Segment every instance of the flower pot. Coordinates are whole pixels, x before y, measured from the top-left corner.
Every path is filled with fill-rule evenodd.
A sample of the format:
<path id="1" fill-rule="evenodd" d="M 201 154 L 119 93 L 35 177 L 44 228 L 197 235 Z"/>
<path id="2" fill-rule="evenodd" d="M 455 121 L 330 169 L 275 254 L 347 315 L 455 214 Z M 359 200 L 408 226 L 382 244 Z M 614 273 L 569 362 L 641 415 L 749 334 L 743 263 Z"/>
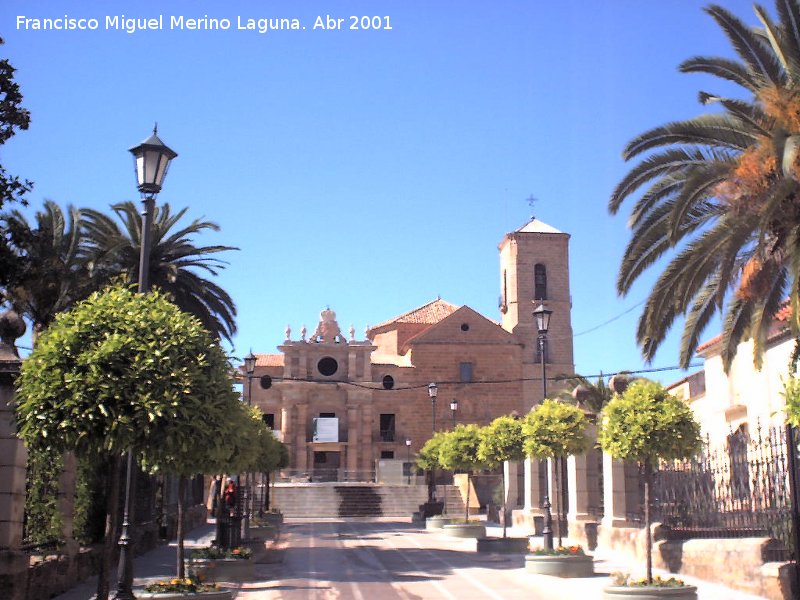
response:
<path id="1" fill-rule="evenodd" d="M 485 538 L 477 540 L 477 552 L 512 554 L 526 554 L 529 550 L 529 537 L 507 537 L 505 538 Z"/>
<path id="2" fill-rule="evenodd" d="M 195 558 L 187 561 L 187 568 L 194 571 L 205 579 L 214 582 L 224 581 L 227 582 L 238 582 L 254 579 L 254 567 L 255 561 L 251 559 L 222 558 L 206 559 Z"/>
<path id="3" fill-rule="evenodd" d="M 697 587 L 688 585 L 683 587 L 635 586 L 609 586 L 603 589 L 603 600 L 697 600 Z"/>
<path id="4" fill-rule="evenodd" d="M 437 515 L 432 517 L 427 518 L 425 522 L 426 529 L 430 530 L 433 529 L 442 529 L 444 525 L 452 523 L 452 519 L 441 515 Z"/>
<path id="5" fill-rule="evenodd" d="M 464 538 L 484 538 L 486 535 L 486 527 L 481 523 L 452 523 L 443 525 L 443 532 L 453 537 Z"/>
<path id="6" fill-rule="evenodd" d="M 184 600 L 188 599 L 203 600 L 232 600 L 232 593 L 227 590 L 217 590 L 215 591 L 192 593 L 171 592 L 167 593 L 151 593 L 140 591 L 135 591 L 135 597 L 140 600 Z"/>
<path id="7" fill-rule="evenodd" d="M 583 554 L 567 555 L 540 555 L 530 554 L 525 557 L 526 571 L 537 574 L 561 577 L 591 577 L 594 572 L 592 556 Z"/>

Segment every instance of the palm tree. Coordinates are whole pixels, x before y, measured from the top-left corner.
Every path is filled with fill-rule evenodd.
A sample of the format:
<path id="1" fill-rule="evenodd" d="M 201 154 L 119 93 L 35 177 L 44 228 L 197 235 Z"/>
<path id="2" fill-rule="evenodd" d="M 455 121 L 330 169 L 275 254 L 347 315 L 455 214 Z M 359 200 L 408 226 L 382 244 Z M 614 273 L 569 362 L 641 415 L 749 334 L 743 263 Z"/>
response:
<path id="1" fill-rule="evenodd" d="M 620 372 L 611 377 L 607 384 L 602 373 L 598 377 L 594 384 L 586 377 L 580 374 L 560 375 L 554 379 L 569 387 L 558 392 L 557 399 L 573 404 L 595 415 L 599 414 L 603 408 L 616 394 L 621 393 L 627 388 L 631 381 L 628 372 Z"/>
<path id="2" fill-rule="evenodd" d="M 232 299 L 225 290 L 200 274 L 217 275 L 226 263 L 212 255 L 237 248 L 222 245 L 196 246 L 192 243 L 192 236 L 205 230 L 219 231 L 216 223 L 195 219 L 188 226 L 177 228 L 177 224 L 186 213 L 186 207 L 173 215 L 168 203 L 154 209 L 149 279 L 152 285 L 168 293 L 181 309 L 197 317 L 210 332 L 218 338 L 223 337 L 229 341 L 236 330 L 235 320 L 236 308 Z M 141 220 L 134 202 L 128 201 L 112 205 L 112 209 L 121 222 L 122 227 L 109 215 L 90 209 L 85 210 L 84 228 L 90 267 L 94 278 L 105 281 L 121 274 L 134 282 L 138 277 L 141 236 Z"/>
<path id="3" fill-rule="evenodd" d="M 40 332 L 49 325 L 58 313 L 68 309 L 73 303 L 86 297 L 93 290 L 84 261 L 81 234 L 81 211 L 71 206 L 67 207 L 67 216 L 54 201 L 46 200 L 43 210 L 35 214 L 36 228 L 32 226 L 17 209 L 2 216 L 8 246 L 15 258 L 15 266 L 3 291 L 6 299 L 20 313 L 32 322 L 34 341 Z"/>
<path id="4" fill-rule="evenodd" d="M 796 334 L 800 329 L 800 161 L 800 8 L 796 0 L 776 0 L 777 23 L 758 5 L 754 10 L 763 28 L 751 28 L 723 8 L 713 5 L 705 9 L 728 36 L 739 58 L 694 57 L 680 65 L 680 71 L 710 74 L 742 86 L 747 99 L 730 99 L 700 91 L 700 102 L 719 109 L 698 117 L 657 127 L 634 138 L 625 148 L 623 158 L 644 157 L 614 189 L 608 207 L 614 215 L 624 201 L 643 187 L 628 219 L 632 234 L 622 260 L 617 281 L 618 293 L 625 295 L 639 276 L 667 252 L 672 256 L 650 293 L 638 324 L 637 340 L 649 362 L 677 317 L 685 315 L 680 354 L 680 365 L 687 367 L 704 329 L 716 312 L 724 314 L 722 357 L 727 370 L 742 340 L 754 338 L 754 362 L 758 368 L 773 319 L 788 295 L 792 309 L 791 324 Z"/>

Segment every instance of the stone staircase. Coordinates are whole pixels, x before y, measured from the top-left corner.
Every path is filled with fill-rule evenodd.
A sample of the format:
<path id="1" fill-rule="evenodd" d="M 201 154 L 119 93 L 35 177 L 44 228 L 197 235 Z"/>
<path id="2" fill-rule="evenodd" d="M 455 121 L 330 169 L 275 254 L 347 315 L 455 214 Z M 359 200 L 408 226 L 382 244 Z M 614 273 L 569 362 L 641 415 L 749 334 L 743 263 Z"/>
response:
<path id="1" fill-rule="evenodd" d="M 437 495 L 438 499 L 444 501 L 445 499 L 445 487 L 446 489 L 446 507 L 445 512 L 451 517 L 463 519 L 465 512 L 465 504 L 460 494 L 458 487 L 454 485 L 441 485 L 437 487 Z"/>
<path id="2" fill-rule="evenodd" d="M 427 498 L 427 488 L 423 485 L 385 485 L 365 483 L 289 483 L 275 485 L 273 498 L 275 507 L 281 510 L 285 517 L 325 517 L 329 518 L 346 517 L 410 517 Z"/>

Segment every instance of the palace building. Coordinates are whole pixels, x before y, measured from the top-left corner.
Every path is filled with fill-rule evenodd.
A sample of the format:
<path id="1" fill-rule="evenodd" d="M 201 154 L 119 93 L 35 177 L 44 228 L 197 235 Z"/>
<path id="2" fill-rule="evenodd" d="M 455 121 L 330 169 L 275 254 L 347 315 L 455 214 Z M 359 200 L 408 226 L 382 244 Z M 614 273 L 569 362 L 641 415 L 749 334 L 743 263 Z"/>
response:
<path id="1" fill-rule="evenodd" d="M 568 255 L 569 236 L 534 218 L 525 226 L 504 236 L 499 245 L 500 267 L 499 319 L 495 321 L 466 306 L 458 306 L 439 298 L 366 330 L 365 339 L 356 339 L 353 327 L 344 335 L 333 310 L 323 309 L 316 329 L 310 334 L 303 328 L 294 340 L 289 329 L 278 353 L 258 354 L 249 399 L 265 413 L 265 419 L 290 450 L 290 471 L 306 475 L 315 480 L 370 480 L 378 459 L 405 459 L 408 453 L 416 453 L 435 430 L 452 429 L 453 422 L 485 425 L 501 414 L 524 414 L 542 400 L 541 359 L 538 348 L 538 331 L 531 311 L 541 302 L 552 312 L 545 355 L 547 376 L 574 373 Z M 436 402 L 432 402 L 427 388 L 432 381 L 439 387 Z M 452 400 L 458 401 L 455 413 L 450 409 Z"/>

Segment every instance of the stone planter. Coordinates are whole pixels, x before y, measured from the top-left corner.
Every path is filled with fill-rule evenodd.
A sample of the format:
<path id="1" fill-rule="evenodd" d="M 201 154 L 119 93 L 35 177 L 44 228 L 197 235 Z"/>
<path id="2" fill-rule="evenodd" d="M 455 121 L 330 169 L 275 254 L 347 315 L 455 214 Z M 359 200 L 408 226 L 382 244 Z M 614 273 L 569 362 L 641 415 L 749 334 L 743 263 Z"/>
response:
<path id="1" fill-rule="evenodd" d="M 646 587 L 612 586 L 604 588 L 602 600 L 697 600 L 697 587 L 688 585 L 681 587 L 658 587 L 654 586 Z"/>
<path id="2" fill-rule="evenodd" d="M 529 538 L 525 537 L 521 538 L 517 537 L 508 537 L 504 538 L 485 538 L 477 540 L 477 552 L 492 553 L 515 554 L 525 554 L 529 552 Z"/>
<path id="3" fill-rule="evenodd" d="M 226 558 L 214 559 L 199 559 L 195 558 L 187 561 L 187 568 L 192 570 L 213 582 L 225 581 L 226 582 L 237 582 L 251 580 L 254 578 L 254 569 L 255 561 L 252 559 L 230 559 Z"/>
<path id="4" fill-rule="evenodd" d="M 453 537 L 464 538 L 484 538 L 486 535 L 486 527 L 481 523 L 451 523 L 443 526 L 443 532 Z"/>
<path id="5" fill-rule="evenodd" d="M 444 525 L 450 524 L 453 520 L 447 517 L 440 515 L 431 517 L 427 518 L 425 522 L 425 526 L 427 530 L 438 529 L 442 529 Z"/>
<path id="6" fill-rule="evenodd" d="M 135 597 L 140 600 L 187 600 L 191 599 L 202 600 L 232 600 L 232 593 L 229 591 L 218 590 L 214 591 L 195 593 L 149 593 L 142 591 L 135 591 Z"/>
<path id="7" fill-rule="evenodd" d="M 593 561 L 592 556 L 586 555 L 538 555 L 530 554 L 525 557 L 526 571 L 537 574 L 561 577 L 590 577 L 594 574 Z"/>

